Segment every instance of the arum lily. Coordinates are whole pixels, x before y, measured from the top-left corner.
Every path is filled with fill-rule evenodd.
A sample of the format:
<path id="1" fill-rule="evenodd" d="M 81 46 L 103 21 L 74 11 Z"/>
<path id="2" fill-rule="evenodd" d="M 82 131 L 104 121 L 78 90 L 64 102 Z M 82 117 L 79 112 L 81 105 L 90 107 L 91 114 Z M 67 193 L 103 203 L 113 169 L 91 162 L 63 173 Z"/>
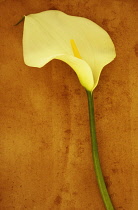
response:
<path id="1" fill-rule="evenodd" d="M 112 61 L 115 57 L 115 49 L 112 41 L 106 31 L 105 31 L 100 27 L 93 22 L 85 18 L 79 17 L 71 16 L 59 11 L 54 10 L 50 10 L 36 14 L 32 14 L 25 17 L 23 44 L 24 62 L 29 66 L 38 67 L 40 68 L 53 59 L 58 59 L 63 61 L 70 65 L 77 75 L 81 83 L 87 90 L 91 91 L 95 88 L 98 83 L 99 77 L 102 69 L 106 65 Z M 70 40 L 74 40 L 79 51 L 82 59 L 76 57 L 73 53 L 72 48 L 70 44 Z"/>
<path id="2" fill-rule="evenodd" d="M 102 173 L 98 152 L 98 148 L 97 144 L 95 127 L 93 98 L 92 97 L 92 92 L 98 83 L 100 74 L 104 66 L 111 62 L 116 56 L 114 45 L 111 39 L 106 31 L 93 22 L 85 18 L 72 16 L 66 14 L 60 11 L 54 10 L 49 10 L 41 13 L 25 16 L 24 30 L 23 37 L 23 48 L 24 60 L 25 64 L 29 66 L 41 68 L 42 67 L 53 59 L 58 59 L 63 61 L 69 65 L 76 73 L 82 86 L 86 89 L 88 99 L 90 122 L 90 126 L 92 146 L 92 150 L 95 170 L 98 183 L 99 187 L 105 206 L 107 210 L 112 210 L 114 209 L 106 188 Z"/>

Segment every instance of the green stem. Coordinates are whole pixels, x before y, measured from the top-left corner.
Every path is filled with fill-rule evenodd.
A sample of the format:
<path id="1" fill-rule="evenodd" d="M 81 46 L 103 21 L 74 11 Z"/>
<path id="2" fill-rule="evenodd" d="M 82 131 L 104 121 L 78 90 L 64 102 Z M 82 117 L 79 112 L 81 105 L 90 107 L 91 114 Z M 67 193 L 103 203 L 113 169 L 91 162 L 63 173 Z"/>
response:
<path id="1" fill-rule="evenodd" d="M 106 210 L 114 210 L 114 208 L 113 206 L 107 190 L 103 176 L 101 167 L 99 158 L 98 149 L 97 141 L 96 136 L 95 120 L 94 113 L 94 105 L 93 96 L 90 91 L 85 91 L 87 92 L 88 100 L 89 113 L 90 129 L 91 138 L 92 148 L 92 153 L 94 164 L 95 171 L 97 180 L 99 187 L 100 192 L 104 203 L 106 208 Z"/>

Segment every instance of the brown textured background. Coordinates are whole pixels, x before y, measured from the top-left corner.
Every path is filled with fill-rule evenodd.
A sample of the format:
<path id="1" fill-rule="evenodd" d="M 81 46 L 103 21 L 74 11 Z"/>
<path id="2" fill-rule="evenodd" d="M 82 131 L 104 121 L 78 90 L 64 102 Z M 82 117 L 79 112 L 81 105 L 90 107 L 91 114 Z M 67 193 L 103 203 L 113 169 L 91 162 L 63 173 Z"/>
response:
<path id="1" fill-rule="evenodd" d="M 138 25 L 136 21 L 138 7 L 137 0 L 103 0 L 75 0 L 71 1 L 67 0 L 62 1 L 58 0 L 0 0 L 0 136 L 1 142 L 0 185 L 1 189 L 0 210 L 86 210 L 105 210 L 100 197 L 96 182 L 91 159 L 91 152 L 87 106 L 87 101 L 85 91 L 80 85 L 76 76 L 70 67 L 59 61 L 53 61 L 41 69 L 26 67 L 23 61 L 22 48 L 22 40 L 23 22 L 16 27 L 12 26 L 25 14 L 35 13 L 55 8 L 72 15 L 81 16 L 91 19 L 108 31 L 116 47 L 117 57 L 114 62 L 105 67 L 102 73 L 99 84 L 94 92 L 95 104 L 95 111 L 97 126 L 97 133 L 100 157 L 107 186 L 116 210 L 138 210 L 138 204 L 138 96 L 138 64 L 138 42 L 136 33 L 138 32 Z"/>

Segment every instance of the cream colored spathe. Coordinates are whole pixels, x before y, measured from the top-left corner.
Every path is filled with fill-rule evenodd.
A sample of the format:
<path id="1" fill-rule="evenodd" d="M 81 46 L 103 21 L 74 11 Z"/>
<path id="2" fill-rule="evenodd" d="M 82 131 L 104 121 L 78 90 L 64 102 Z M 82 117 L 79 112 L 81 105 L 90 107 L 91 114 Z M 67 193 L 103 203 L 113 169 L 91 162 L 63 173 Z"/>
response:
<path id="1" fill-rule="evenodd" d="M 98 83 L 99 78 L 101 71 L 106 64 L 110 63 L 114 59 L 116 55 L 114 45 L 111 39 L 105 30 L 93 22 L 85 18 L 81 17 L 71 16 L 64 13 L 60 11 L 54 10 L 51 10 L 43 12 L 29 15 L 25 17 L 24 29 L 23 38 L 23 51 L 25 64 L 29 66 L 36 67 L 40 68 L 53 59 L 58 59 L 63 61 L 70 65 L 77 75 L 79 79 L 81 84 L 89 91 L 93 91 Z M 70 40 L 74 40 L 74 41 L 81 56 L 81 58 L 76 57 L 73 52 Z"/>

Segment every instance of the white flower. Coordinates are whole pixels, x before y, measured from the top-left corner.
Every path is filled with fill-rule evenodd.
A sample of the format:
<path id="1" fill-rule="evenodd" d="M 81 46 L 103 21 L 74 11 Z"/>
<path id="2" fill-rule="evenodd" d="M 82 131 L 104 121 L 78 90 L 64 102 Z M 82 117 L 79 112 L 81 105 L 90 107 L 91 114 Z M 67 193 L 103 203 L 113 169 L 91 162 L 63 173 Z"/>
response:
<path id="1" fill-rule="evenodd" d="M 63 61 L 72 67 L 72 68 L 76 73 L 79 79 L 81 84 L 89 91 L 93 91 L 98 83 L 99 78 L 101 71 L 106 64 L 110 63 L 114 59 L 116 55 L 114 45 L 111 39 L 105 30 L 93 22 L 85 18 L 81 17 L 71 16 L 64 13 L 60 11 L 54 10 L 49 10 L 41 13 L 25 16 L 24 30 L 23 37 L 23 51 L 25 64 L 29 66 L 42 68 L 46 64 L 53 59 L 58 59 Z M 79 50 L 80 57 L 75 55 L 75 50 Z"/>

